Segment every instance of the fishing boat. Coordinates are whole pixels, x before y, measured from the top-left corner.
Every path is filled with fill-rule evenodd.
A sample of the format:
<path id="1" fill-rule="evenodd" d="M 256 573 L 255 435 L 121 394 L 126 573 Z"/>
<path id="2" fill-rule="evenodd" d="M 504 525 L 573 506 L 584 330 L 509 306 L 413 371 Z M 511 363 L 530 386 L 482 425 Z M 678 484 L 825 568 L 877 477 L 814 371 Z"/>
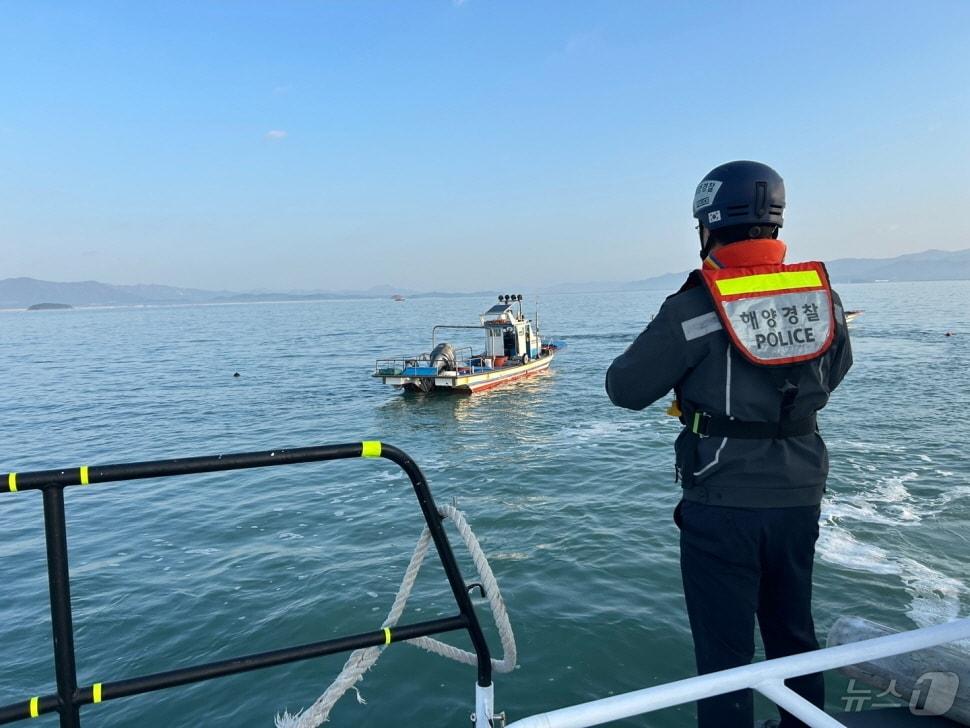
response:
<path id="1" fill-rule="evenodd" d="M 499 295 L 498 303 L 480 315 L 479 325 L 438 325 L 433 328 L 431 352 L 417 355 L 378 359 L 372 376 L 389 385 L 409 391 L 426 392 L 437 390 L 465 393 L 479 392 L 543 372 L 548 369 L 558 349 L 563 348 L 560 342 L 543 343 L 536 324 L 525 316 L 522 305 L 523 295 Z M 449 342 L 438 342 L 439 332 L 445 330 L 462 330 L 480 329 L 485 331 L 485 349 L 475 353 L 472 347 L 455 348 Z"/>

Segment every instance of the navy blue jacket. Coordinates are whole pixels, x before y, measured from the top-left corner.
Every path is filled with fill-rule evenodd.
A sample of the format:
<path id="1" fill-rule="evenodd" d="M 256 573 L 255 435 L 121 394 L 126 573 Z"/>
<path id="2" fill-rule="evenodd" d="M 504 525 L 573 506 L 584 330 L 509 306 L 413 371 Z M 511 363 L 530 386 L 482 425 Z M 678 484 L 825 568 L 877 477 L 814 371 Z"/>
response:
<path id="1" fill-rule="evenodd" d="M 784 368 L 759 366 L 749 362 L 732 345 L 717 316 L 710 296 L 704 286 L 693 286 L 668 298 L 650 324 L 608 369 L 605 389 L 614 404 L 639 411 L 674 390 L 680 403 L 714 415 L 729 416 L 744 422 L 778 422 L 785 395 L 781 389 L 790 390 L 785 400 L 792 420 L 808 417 L 823 408 L 853 362 L 843 307 L 834 291 L 836 334 L 830 349 L 818 359 Z M 684 499 L 719 505 L 743 507 L 779 507 L 817 505 L 821 500 L 828 471 L 828 456 L 824 442 L 817 432 L 778 439 L 698 438 L 684 428 L 675 444 L 678 472 L 692 462 L 692 474 L 685 479 Z"/>

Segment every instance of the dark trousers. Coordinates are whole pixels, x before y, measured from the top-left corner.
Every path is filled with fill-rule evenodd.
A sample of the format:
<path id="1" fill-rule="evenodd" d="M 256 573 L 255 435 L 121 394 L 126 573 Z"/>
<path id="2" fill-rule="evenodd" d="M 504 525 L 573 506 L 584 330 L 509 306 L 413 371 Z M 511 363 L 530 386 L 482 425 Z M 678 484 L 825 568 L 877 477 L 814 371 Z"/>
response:
<path id="1" fill-rule="evenodd" d="M 700 675 L 747 664 L 753 659 L 755 615 L 757 619 L 768 659 L 819 649 L 811 613 L 812 571 L 820 510 L 818 506 L 758 509 L 721 507 L 683 500 L 674 516 L 681 529 L 681 570 L 698 671 Z M 750 728 L 753 724 L 753 697 L 750 689 L 698 701 L 698 728 Z M 820 708 L 824 707 L 824 682 L 821 673 L 787 680 L 786 685 Z M 806 724 L 781 710 L 781 727 L 792 728 Z"/>

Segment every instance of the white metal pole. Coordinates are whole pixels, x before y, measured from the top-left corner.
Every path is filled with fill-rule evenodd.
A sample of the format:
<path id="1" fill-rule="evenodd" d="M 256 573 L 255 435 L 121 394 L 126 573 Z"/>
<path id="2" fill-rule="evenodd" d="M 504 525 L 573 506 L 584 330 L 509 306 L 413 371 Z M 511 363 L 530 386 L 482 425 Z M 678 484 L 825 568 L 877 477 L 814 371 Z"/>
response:
<path id="1" fill-rule="evenodd" d="M 780 680 L 768 680 L 753 687 L 764 695 L 812 728 L 845 728 L 843 723 L 839 722 L 817 707 L 790 689 Z"/>
<path id="2" fill-rule="evenodd" d="M 476 701 L 475 728 L 491 728 L 491 721 L 494 714 L 494 683 L 488 686 L 483 688 L 476 683 Z"/>
<path id="3" fill-rule="evenodd" d="M 752 664 L 719 672 L 702 675 L 535 715 L 511 723 L 507 728 L 584 728 L 751 687 L 772 679 L 781 680 L 913 651 L 970 638 L 970 617 L 953 622 Z"/>

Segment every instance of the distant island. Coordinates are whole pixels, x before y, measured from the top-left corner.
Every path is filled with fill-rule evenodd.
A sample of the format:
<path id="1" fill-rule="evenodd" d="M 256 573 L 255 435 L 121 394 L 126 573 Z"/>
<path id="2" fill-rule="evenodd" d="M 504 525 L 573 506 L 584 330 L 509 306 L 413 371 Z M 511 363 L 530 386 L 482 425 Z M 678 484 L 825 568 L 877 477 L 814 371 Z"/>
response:
<path id="1" fill-rule="evenodd" d="M 130 306 L 217 303 L 240 303 L 367 299 L 408 299 L 477 296 L 491 297 L 495 291 L 460 292 L 425 292 L 384 285 L 375 286 L 365 290 L 252 292 L 213 291 L 158 285 L 112 285 L 94 281 L 72 282 L 53 282 L 21 277 L 0 280 L 0 309 L 54 310 L 79 306 Z M 826 262 L 831 279 L 835 284 L 880 282 L 970 280 L 970 248 L 956 251 L 931 250 L 884 259 L 843 258 Z M 534 293 L 598 293 L 620 291 L 656 290 L 672 291 L 678 289 L 689 271 L 680 271 L 632 281 L 576 281 L 539 287 Z M 37 300 L 62 302 L 33 304 Z"/>
<path id="2" fill-rule="evenodd" d="M 72 305 L 63 303 L 38 303 L 32 305 L 27 308 L 28 311 L 60 310 L 74 309 Z"/>

